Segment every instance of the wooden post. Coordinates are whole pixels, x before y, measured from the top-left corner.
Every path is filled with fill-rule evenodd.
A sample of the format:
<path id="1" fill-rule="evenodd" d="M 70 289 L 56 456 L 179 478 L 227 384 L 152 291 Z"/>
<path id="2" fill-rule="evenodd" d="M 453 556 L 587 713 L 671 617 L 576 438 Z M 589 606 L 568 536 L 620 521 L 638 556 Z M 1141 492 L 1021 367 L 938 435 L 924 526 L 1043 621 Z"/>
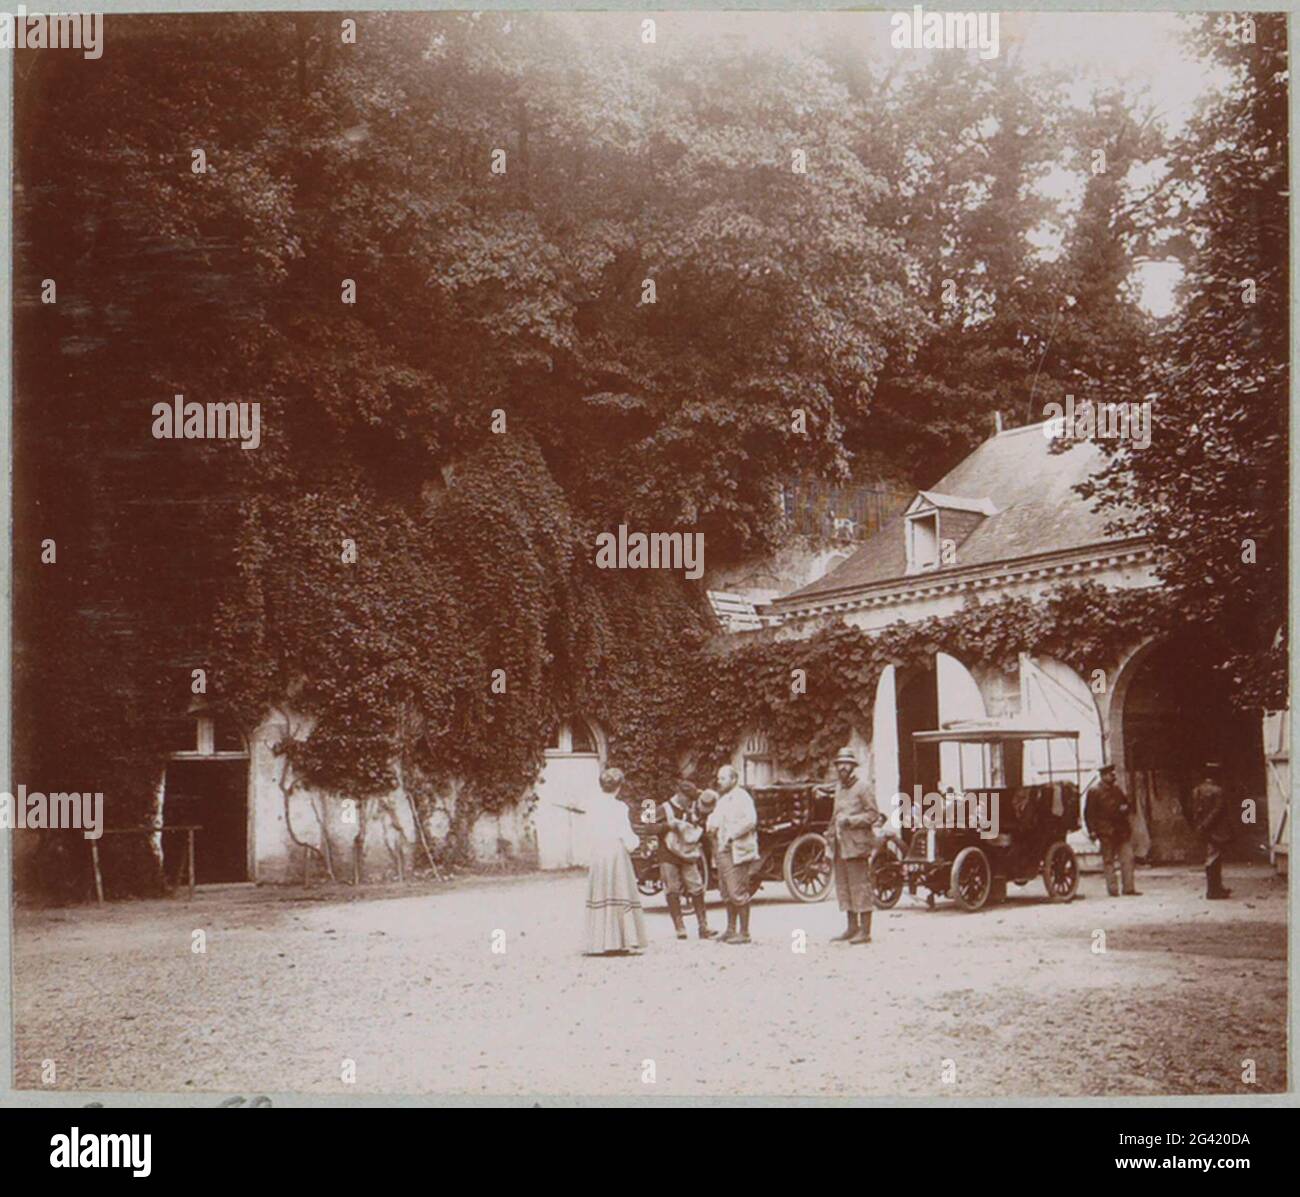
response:
<path id="1" fill-rule="evenodd" d="M 98 904 L 103 905 L 105 900 L 104 897 L 102 877 L 99 858 L 97 841 L 92 840 L 91 845 L 93 869 Z"/>
<path id="2" fill-rule="evenodd" d="M 189 900 L 193 900 L 195 894 L 194 831 L 191 827 L 187 832 L 187 862 L 189 889 Z"/>

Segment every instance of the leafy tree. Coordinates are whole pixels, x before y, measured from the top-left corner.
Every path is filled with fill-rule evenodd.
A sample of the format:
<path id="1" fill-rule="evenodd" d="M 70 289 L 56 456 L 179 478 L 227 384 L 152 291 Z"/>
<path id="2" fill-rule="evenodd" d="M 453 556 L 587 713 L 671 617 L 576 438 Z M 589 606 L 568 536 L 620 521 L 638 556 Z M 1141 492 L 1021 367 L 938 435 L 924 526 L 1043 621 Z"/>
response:
<path id="1" fill-rule="evenodd" d="M 906 245 L 926 316 L 925 339 L 916 355 L 892 357 L 854 444 L 884 443 L 894 448 L 913 483 L 929 485 L 990 433 L 994 413 L 1023 410 L 1062 294 L 1062 286 L 1033 237 L 1054 215 L 1054 206 L 1038 188 L 1045 172 L 1062 157 L 1061 77 L 1022 70 L 1012 59 L 986 64 L 958 56 L 936 56 L 933 62 L 898 81 L 894 98 L 905 122 L 894 162 L 897 228 Z M 870 109 L 863 112 L 864 125 L 875 119 Z"/>
<path id="2" fill-rule="evenodd" d="M 1288 285 L 1288 73 L 1285 19 L 1278 14 L 1253 14 L 1249 22 L 1226 15 L 1194 19 L 1189 37 L 1205 63 L 1228 71 L 1229 82 L 1190 125 L 1170 156 L 1177 187 L 1171 190 L 1169 218 L 1183 227 L 1190 250 L 1178 314 L 1151 352 L 1146 379 L 1154 414 L 1151 446 L 1122 446 L 1094 493 L 1115 515 L 1116 528 L 1152 536 L 1161 551 L 1159 574 L 1185 612 L 1220 648 L 1225 682 L 1239 705 L 1277 708 L 1286 704 Z"/>

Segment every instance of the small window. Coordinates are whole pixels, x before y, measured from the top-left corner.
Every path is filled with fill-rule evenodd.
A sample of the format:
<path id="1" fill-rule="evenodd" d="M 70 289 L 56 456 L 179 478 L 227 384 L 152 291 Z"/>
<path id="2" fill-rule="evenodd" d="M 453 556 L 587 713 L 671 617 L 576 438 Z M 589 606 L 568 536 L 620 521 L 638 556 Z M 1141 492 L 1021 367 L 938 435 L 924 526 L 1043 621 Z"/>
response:
<path id="1" fill-rule="evenodd" d="M 244 739 L 237 725 L 230 718 L 219 717 L 214 720 L 213 737 L 213 748 L 216 753 L 242 753 L 246 751 Z"/>
<path id="2" fill-rule="evenodd" d="M 199 751 L 199 739 L 198 722 L 195 718 L 182 716 L 165 721 L 165 744 L 167 753 L 193 753 Z"/>
<path id="3" fill-rule="evenodd" d="M 590 726 L 583 720 L 579 718 L 574 720 L 571 725 L 571 751 L 575 753 L 596 754 L 597 750 L 595 738 Z"/>
<path id="4" fill-rule="evenodd" d="M 912 572 L 938 567 L 939 556 L 938 512 L 931 512 L 909 517 L 907 526 L 909 567 Z"/>
<path id="5" fill-rule="evenodd" d="M 562 753 L 587 754 L 596 755 L 598 751 L 596 737 L 590 725 L 582 718 L 574 718 L 556 726 L 548 741 L 546 751 Z"/>
<path id="6" fill-rule="evenodd" d="M 775 780 L 775 764 L 770 756 L 755 756 L 745 755 L 743 762 L 743 783 L 746 788 L 770 786 Z"/>

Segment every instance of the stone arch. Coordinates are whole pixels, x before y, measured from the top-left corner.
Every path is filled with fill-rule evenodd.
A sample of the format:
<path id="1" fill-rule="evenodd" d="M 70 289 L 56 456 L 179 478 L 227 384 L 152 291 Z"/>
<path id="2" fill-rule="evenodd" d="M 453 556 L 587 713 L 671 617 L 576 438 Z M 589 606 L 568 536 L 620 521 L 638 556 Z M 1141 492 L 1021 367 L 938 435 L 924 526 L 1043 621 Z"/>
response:
<path id="1" fill-rule="evenodd" d="M 875 780 L 875 793 L 878 808 L 889 815 L 897 827 L 899 814 L 895 797 L 900 788 L 898 725 L 895 693 L 897 668 L 891 663 L 884 668 L 877 682 L 873 713 L 870 753 Z"/>
<path id="2" fill-rule="evenodd" d="M 1083 802 L 1080 815 L 1086 814 L 1086 795 L 1106 758 L 1104 718 L 1097 695 L 1079 673 L 1069 665 L 1051 656 L 1021 654 L 1019 671 L 1020 711 L 1031 721 L 1056 729 L 1072 729 L 1079 733 L 1077 744 Z M 1055 753 L 1069 750 L 1063 746 L 1033 740 L 1024 747 L 1024 784 L 1038 784 L 1053 780 L 1074 781 L 1073 776 L 1049 774 L 1049 770 L 1062 768 Z M 1078 853 L 1090 855 L 1099 851 L 1099 846 L 1086 831 L 1086 821 L 1081 817 L 1081 828 L 1070 833 L 1066 840 Z M 1139 816 L 1135 825 L 1134 846 L 1139 856 L 1145 855 L 1151 841 L 1144 817 Z M 1075 761 L 1071 758 L 1064 763 L 1072 770 Z"/>
<path id="3" fill-rule="evenodd" d="M 1253 830 L 1262 848 L 1266 837 L 1268 799 L 1263 744 L 1257 716 L 1230 707 L 1205 646 L 1192 635 L 1153 637 L 1131 650 L 1116 672 L 1107 707 L 1108 750 L 1122 783 L 1142 808 L 1151 836 L 1150 857 L 1157 861 L 1186 861 L 1199 856 L 1200 844 L 1190 825 L 1191 791 L 1200 779 L 1205 761 L 1214 759 L 1222 764 L 1222 782 L 1236 798 L 1254 799 L 1258 818 Z"/>
<path id="4" fill-rule="evenodd" d="M 1152 636 L 1140 642 L 1123 657 L 1115 671 L 1099 705 L 1102 709 L 1104 744 L 1108 764 L 1114 764 L 1121 779 L 1126 776 L 1126 757 L 1124 745 L 1124 702 L 1130 687 L 1141 665 L 1160 641 L 1160 637 Z"/>

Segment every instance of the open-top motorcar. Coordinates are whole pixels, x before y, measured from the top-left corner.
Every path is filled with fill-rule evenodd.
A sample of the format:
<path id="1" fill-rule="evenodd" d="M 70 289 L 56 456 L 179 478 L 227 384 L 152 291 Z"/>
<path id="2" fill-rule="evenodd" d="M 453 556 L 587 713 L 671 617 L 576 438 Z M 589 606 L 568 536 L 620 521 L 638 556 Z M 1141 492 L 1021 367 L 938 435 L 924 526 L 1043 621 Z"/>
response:
<path id="1" fill-rule="evenodd" d="M 1065 838 L 1079 827 L 1081 772 L 1077 731 L 1014 722 L 978 720 L 952 723 L 942 728 L 913 733 L 914 774 L 918 747 L 936 745 L 947 774 L 934 792 L 908 796 L 898 834 L 885 838 L 873 853 L 872 870 L 876 905 L 887 909 L 897 904 L 904 890 L 913 895 L 926 890 L 928 906 L 934 907 L 937 897 L 949 897 L 968 912 L 1005 898 L 1007 881 L 1023 886 L 1040 877 L 1051 902 L 1069 901 L 1078 889 L 1079 861 Z M 1033 743 L 1045 744 L 1045 763 L 1031 770 L 1038 780 L 1031 784 L 1014 784 L 1008 779 L 1024 777 L 1026 747 Z"/>

